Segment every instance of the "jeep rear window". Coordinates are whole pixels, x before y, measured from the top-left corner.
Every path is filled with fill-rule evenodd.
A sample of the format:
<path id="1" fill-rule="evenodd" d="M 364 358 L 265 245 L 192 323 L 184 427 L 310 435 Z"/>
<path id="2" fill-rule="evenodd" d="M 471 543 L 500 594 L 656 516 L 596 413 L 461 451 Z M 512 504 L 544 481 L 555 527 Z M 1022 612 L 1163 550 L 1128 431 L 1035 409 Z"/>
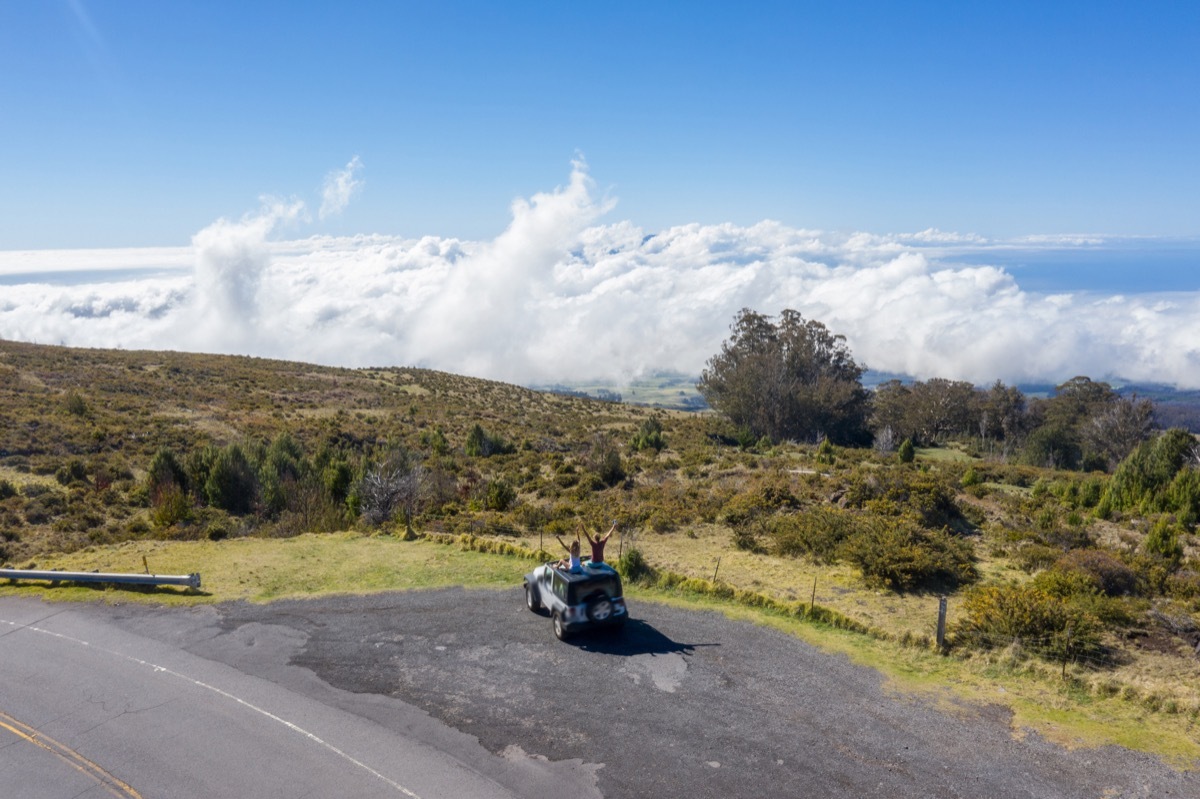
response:
<path id="1" fill-rule="evenodd" d="M 570 598 L 566 601 L 572 605 L 579 604 L 594 593 L 601 592 L 611 598 L 620 597 L 621 593 L 618 581 L 614 578 L 603 578 L 588 581 L 584 583 L 570 583 Z"/>

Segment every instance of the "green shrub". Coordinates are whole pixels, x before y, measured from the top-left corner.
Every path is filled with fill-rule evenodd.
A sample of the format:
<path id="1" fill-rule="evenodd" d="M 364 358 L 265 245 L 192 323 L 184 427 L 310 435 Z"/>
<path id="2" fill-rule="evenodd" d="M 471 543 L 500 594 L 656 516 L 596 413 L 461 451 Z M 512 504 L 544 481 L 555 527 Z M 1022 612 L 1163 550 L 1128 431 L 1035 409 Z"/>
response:
<path id="1" fill-rule="evenodd" d="M 490 457 L 494 455 L 510 454 L 515 451 L 515 447 L 498 436 L 489 435 L 479 424 L 475 424 L 469 432 L 464 447 L 465 454 L 469 457 Z"/>
<path id="2" fill-rule="evenodd" d="M 67 413 L 76 416 L 83 416 L 87 414 L 88 410 L 88 406 L 86 401 L 80 393 L 76 391 L 71 391 L 66 396 L 64 400 L 64 407 Z"/>
<path id="3" fill-rule="evenodd" d="M 1088 596 L 1100 593 L 1099 582 L 1093 575 L 1082 571 L 1051 568 L 1043 571 L 1036 575 L 1033 581 L 1034 586 L 1059 599 L 1066 599 L 1078 596 Z"/>
<path id="4" fill-rule="evenodd" d="M 58 469 L 55 474 L 56 481 L 65 486 L 69 485 L 74 482 L 84 482 L 87 478 L 87 472 L 84 464 L 79 458 L 73 458 Z"/>
<path id="5" fill-rule="evenodd" d="M 970 528 L 969 524 L 958 505 L 953 489 L 944 478 L 932 473 L 909 469 L 893 469 L 880 472 L 857 473 L 845 495 L 847 506 L 859 508 L 884 516 L 905 516 L 932 530 L 948 527 L 957 529 Z"/>
<path id="6" fill-rule="evenodd" d="M 5 479 L 0 479 L 0 501 L 17 495 L 17 489 L 11 482 Z"/>
<path id="7" fill-rule="evenodd" d="M 827 436 L 821 440 L 816 452 L 816 458 L 819 463 L 827 464 L 832 464 L 835 459 L 834 447 Z"/>
<path id="8" fill-rule="evenodd" d="M 1077 497 L 1078 504 L 1085 508 L 1094 508 L 1098 506 L 1104 493 L 1106 482 L 1105 478 L 1097 477 L 1092 476 L 1080 482 Z"/>
<path id="9" fill-rule="evenodd" d="M 1200 520 L 1200 470 L 1193 468 L 1187 468 L 1179 471 L 1166 489 L 1165 500 L 1165 505 L 1176 514 L 1180 525 L 1186 528 L 1194 528 Z"/>
<path id="10" fill-rule="evenodd" d="M 1200 573 L 1190 568 L 1184 568 L 1170 575 L 1167 581 L 1167 593 L 1174 598 L 1192 600 L 1200 598 Z"/>
<path id="11" fill-rule="evenodd" d="M 912 463 L 915 459 L 915 448 L 911 438 L 906 438 L 901 444 L 897 452 L 898 458 L 900 463 L 905 464 Z"/>
<path id="12" fill-rule="evenodd" d="M 1143 551 L 1149 555 L 1161 558 L 1174 566 L 1179 564 L 1182 559 L 1184 551 L 1174 527 L 1167 518 L 1161 518 L 1155 524 L 1143 542 Z"/>
<path id="13" fill-rule="evenodd" d="M 490 481 L 485 494 L 484 509 L 494 511 L 507 511 L 516 498 L 516 490 L 503 479 Z"/>
<path id="14" fill-rule="evenodd" d="M 859 568 L 867 583 L 887 586 L 899 592 L 925 587 L 950 587 L 974 581 L 978 576 L 971 547 L 968 543 L 943 531 L 931 531 L 904 520 L 866 517 L 862 521 L 858 531 L 842 545 L 841 556 Z"/>
<path id="15" fill-rule="evenodd" d="M 150 517 L 152 522 L 158 527 L 162 528 L 169 527 L 189 519 L 191 515 L 191 503 L 188 496 L 181 487 L 174 483 L 168 482 L 156 487 L 151 495 L 151 506 Z"/>
<path id="16" fill-rule="evenodd" d="M 732 525 L 734 547 L 752 553 L 764 554 L 768 551 L 763 541 L 767 533 L 767 524 L 763 516 L 754 516 Z"/>
<path id="17" fill-rule="evenodd" d="M 1195 437 L 1187 431 L 1176 428 L 1167 431 L 1153 440 L 1144 442 L 1121 462 L 1110 481 L 1106 495 L 1114 509 L 1130 510 L 1139 508 L 1149 512 L 1184 510 L 1173 503 L 1180 502 L 1194 510 L 1200 510 L 1200 506 L 1192 505 L 1193 494 L 1182 485 L 1174 497 L 1168 489 L 1182 469 L 1187 469 L 1188 458 L 1196 445 Z M 1184 482 L 1190 485 L 1194 482 L 1185 478 Z M 1200 498 L 1200 490 L 1194 497 Z"/>
<path id="18" fill-rule="evenodd" d="M 614 486 L 625 480 L 626 474 L 619 449 L 609 436 L 601 435 L 594 439 L 587 458 L 586 466 L 596 474 L 602 485 L 597 487 Z"/>
<path id="19" fill-rule="evenodd" d="M 658 416 L 651 416 L 643 422 L 631 442 L 631 447 L 634 451 L 653 450 L 656 454 L 666 447 L 667 443 L 663 433 L 661 421 Z"/>
<path id="20" fill-rule="evenodd" d="M 807 556 L 820 563 L 832 563 L 837 560 L 841 546 L 858 531 L 857 519 L 851 512 L 828 506 L 818 506 L 803 512 L 773 517 L 768 527 L 776 552 L 782 555 Z"/>
<path id="21" fill-rule="evenodd" d="M 973 648 L 986 649 L 1003 648 L 1016 644 L 1029 651 L 1056 658 L 1099 654 L 1099 624 L 1095 618 L 1035 585 L 992 585 L 971 589 L 963 596 L 963 617 L 955 629 L 956 642 Z"/>
<path id="22" fill-rule="evenodd" d="M 443 456 L 449 453 L 449 444 L 444 432 L 440 426 L 433 429 L 422 432 L 420 440 L 422 445 L 430 449 L 434 455 Z"/>
<path id="23" fill-rule="evenodd" d="M 724 505 L 721 512 L 721 517 L 726 524 L 732 527 L 736 527 L 771 510 L 761 492 L 753 490 L 733 495 Z"/>
<path id="24" fill-rule="evenodd" d="M 625 548 L 617 562 L 616 568 L 625 581 L 636 582 L 643 582 L 654 578 L 655 572 L 646 560 L 638 548 L 632 546 Z"/>

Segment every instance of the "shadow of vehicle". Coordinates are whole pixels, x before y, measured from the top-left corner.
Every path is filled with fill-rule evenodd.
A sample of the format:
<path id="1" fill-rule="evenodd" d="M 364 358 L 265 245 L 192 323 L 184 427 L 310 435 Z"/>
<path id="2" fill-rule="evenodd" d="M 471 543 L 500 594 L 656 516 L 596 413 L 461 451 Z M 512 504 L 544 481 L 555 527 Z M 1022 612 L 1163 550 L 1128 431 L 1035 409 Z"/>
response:
<path id="1" fill-rule="evenodd" d="M 675 641 L 647 622 L 636 619 L 629 619 L 621 628 L 594 631 L 579 635 L 567 642 L 584 651 L 621 656 L 631 656 L 649 654 L 669 654 L 673 653 L 690 654 L 698 647 L 720 646 L 716 643 L 685 643 Z"/>

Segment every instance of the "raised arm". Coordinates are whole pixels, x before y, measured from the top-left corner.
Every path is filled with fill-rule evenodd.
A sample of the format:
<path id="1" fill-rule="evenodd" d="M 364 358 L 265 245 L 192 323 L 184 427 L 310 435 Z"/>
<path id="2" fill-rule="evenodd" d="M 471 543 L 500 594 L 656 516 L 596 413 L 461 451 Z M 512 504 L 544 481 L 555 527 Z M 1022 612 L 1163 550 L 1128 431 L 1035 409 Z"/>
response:
<path id="1" fill-rule="evenodd" d="M 618 522 L 614 521 L 610 529 L 599 540 L 602 542 L 606 542 L 617 529 L 617 523 Z"/>
<path id="2" fill-rule="evenodd" d="M 565 550 L 569 553 L 571 552 L 571 547 L 564 542 L 556 533 L 555 537 L 558 542 L 562 545 Z"/>
<path id="3" fill-rule="evenodd" d="M 590 543 L 596 543 L 599 539 L 593 539 L 591 532 L 586 529 L 581 520 L 578 523 L 578 527 L 577 538 L 579 533 L 582 533 L 583 537 L 587 539 Z"/>

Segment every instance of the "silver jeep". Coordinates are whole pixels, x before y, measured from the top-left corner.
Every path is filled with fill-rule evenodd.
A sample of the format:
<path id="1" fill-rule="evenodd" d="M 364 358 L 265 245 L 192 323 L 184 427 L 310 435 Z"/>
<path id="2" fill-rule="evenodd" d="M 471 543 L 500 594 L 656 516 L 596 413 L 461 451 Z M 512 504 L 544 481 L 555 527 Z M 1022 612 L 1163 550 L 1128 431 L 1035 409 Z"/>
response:
<path id="1" fill-rule="evenodd" d="M 568 569 L 549 564 L 541 565 L 525 576 L 524 587 L 527 606 L 534 612 L 547 612 L 551 617 L 555 634 L 560 640 L 564 640 L 574 633 L 589 628 L 618 628 L 624 624 L 628 616 L 619 575 L 609 564 L 584 561 L 580 572 L 574 574 Z"/>

